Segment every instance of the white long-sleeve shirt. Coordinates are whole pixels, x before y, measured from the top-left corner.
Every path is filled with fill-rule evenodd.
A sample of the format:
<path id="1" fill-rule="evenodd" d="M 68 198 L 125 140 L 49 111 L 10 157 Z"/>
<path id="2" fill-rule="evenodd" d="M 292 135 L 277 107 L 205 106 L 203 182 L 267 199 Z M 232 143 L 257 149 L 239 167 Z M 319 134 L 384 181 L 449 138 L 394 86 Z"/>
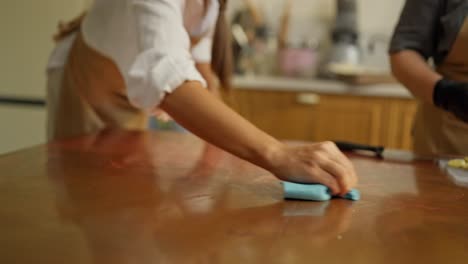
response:
<path id="1" fill-rule="evenodd" d="M 206 82 L 195 67 L 195 62 L 210 62 L 211 58 L 212 36 L 219 10 L 218 0 L 211 0 L 205 13 L 204 0 L 96 0 L 88 12 L 82 24 L 82 32 L 84 40 L 89 46 L 111 59 L 118 67 L 126 83 L 128 96 L 132 104 L 147 111 L 152 112 L 162 101 L 166 93 L 170 93 L 186 81 L 200 81 L 206 88 Z M 72 43 L 73 36 L 58 44 L 49 61 L 49 68 L 60 67 L 64 65 Z M 190 38 L 202 38 L 196 45 L 192 48 Z"/>

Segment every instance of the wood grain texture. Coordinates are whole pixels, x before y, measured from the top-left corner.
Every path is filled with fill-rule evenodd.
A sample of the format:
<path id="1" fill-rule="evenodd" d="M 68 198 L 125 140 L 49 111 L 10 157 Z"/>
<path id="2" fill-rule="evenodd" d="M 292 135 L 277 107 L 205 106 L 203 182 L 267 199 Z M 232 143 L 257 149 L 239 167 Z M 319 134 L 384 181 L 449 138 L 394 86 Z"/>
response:
<path id="1" fill-rule="evenodd" d="M 407 163 L 394 163 L 356 156 L 351 156 L 360 177 L 361 201 L 334 200 L 324 203 L 292 201 L 283 201 L 279 182 L 269 173 L 205 143 L 193 136 L 169 133 L 149 133 L 108 131 L 96 135 L 39 146 L 0 157 L 0 263 L 57 263 L 80 264 L 103 263 L 262 263 L 346 263 L 350 264 L 385 263 L 465 263 L 468 258 L 468 190 L 456 186 L 431 162 Z"/>
<path id="2" fill-rule="evenodd" d="M 286 140 L 305 140 L 309 141 L 342 140 L 365 144 L 382 145 L 389 148 L 412 150 L 412 139 L 411 132 L 417 104 L 415 100 L 395 98 L 366 97 L 349 95 L 337 95 L 315 94 L 320 100 L 311 105 L 301 103 L 296 98 L 309 93 L 243 89 L 235 89 L 225 98 L 233 108 L 246 118 L 262 129 L 278 138 Z"/>

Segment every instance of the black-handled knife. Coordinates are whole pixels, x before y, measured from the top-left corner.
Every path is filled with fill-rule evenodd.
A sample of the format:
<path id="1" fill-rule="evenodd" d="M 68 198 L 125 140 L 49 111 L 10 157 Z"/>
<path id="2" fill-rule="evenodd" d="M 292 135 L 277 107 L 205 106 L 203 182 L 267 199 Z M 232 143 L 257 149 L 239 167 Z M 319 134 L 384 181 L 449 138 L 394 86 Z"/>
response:
<path id="1" fill-rule="evenodd" d="M 366 151 L 373 152 L 377 157 L 382 158 L 383 158 L 383 154 L 385 149 L 383 146 L 374 146 L 362 144 L 348 142 L 342 141 L 336 141 L 334 142 L 341 151 Z"/>
<path id="2" fill-rule="evenodd" d="M 382 159 L 394 161 L 399 161 L 410 162 L 418 160 L 434 160 L 436 157 L 424 157 L 417 155 L 410 151 L 403 150 L 387 149 L 382 146 L 375 146 L 355 143 L 343 141 L 333 141 L 341 151 L 346 151 L 355 152 L 367 155 L 371 154 L 376 157 Z"/>

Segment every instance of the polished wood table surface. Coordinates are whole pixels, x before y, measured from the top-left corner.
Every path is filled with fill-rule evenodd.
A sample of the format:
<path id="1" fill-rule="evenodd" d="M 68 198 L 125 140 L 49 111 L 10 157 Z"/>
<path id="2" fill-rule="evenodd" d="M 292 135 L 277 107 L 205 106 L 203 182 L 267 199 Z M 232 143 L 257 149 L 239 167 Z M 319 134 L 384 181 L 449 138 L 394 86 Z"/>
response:
<path id="1" fill-rule="evenodd" d="M 431 162 L 407 163 L 392 163 L 369 158 L 351 156 L 360 176 L 361 201 L 355 202 L 338 199 L 326 202 L 283 201 L 280 183 L 269 173 L 202 142 L 194 136 L 172 133 L 108 132 L 96 135 L 39 146 L 0 157 L 0 263 L 59 263 L 63 264 L 114 263 L 348 263 L 468 263 L 468 190 L 454 184 Z"/>

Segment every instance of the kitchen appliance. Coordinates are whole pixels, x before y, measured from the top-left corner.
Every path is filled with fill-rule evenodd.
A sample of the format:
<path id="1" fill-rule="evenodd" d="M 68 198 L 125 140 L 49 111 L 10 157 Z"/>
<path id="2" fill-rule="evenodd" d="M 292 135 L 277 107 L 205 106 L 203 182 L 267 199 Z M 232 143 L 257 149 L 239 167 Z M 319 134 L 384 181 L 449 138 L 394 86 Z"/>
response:
<path id="1" fill-rule="evenodd" d="M 332 73 L 334 69 L 338 67 L 342 68 L 345 67 L 352 71 L 352 67 L 358 67 L 361 62 L 361 53 L 358 42 L 359 36 L 357 26 L 357 7 L 356 0 L 336 0 L 336 16 L 334 28 L 332 32 L 332 45 L 326 69 Z"/>

